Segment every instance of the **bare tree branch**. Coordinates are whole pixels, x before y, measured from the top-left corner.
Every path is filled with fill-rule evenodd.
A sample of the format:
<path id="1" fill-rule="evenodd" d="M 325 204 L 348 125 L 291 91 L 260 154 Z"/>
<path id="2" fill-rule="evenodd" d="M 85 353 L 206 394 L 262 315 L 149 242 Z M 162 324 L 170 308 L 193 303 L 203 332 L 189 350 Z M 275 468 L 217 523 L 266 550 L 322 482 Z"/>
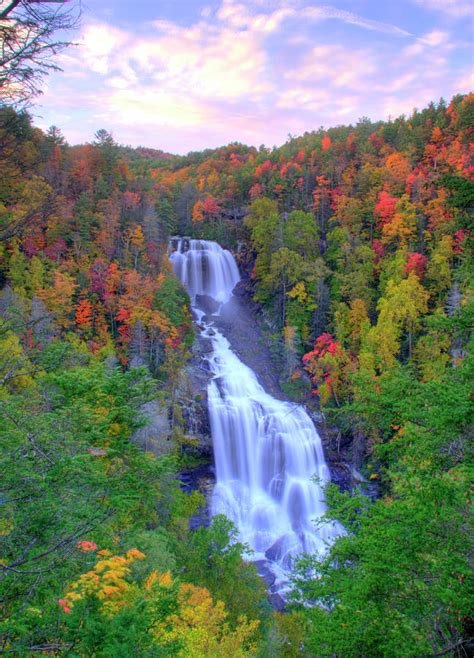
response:
<path id="1" fill-rule="evenodd" d="M 66 5 L 67 0 L 13 0 L 1 10 L 2 1 L 0 0 L 0 103 L 18 106 L 25 106 L 34 97 L 41 93 L 41 83 L 44 77 L 52 71 L 61 69 L 54 61 L 54 56 L 70 45 L 70 41 L 57 40 L 55 35 L 59 32 L 70 31 L 78 26 L 80 14 L 80 4 Z M 50 4 L 56 5 L 53 9 Z"/>

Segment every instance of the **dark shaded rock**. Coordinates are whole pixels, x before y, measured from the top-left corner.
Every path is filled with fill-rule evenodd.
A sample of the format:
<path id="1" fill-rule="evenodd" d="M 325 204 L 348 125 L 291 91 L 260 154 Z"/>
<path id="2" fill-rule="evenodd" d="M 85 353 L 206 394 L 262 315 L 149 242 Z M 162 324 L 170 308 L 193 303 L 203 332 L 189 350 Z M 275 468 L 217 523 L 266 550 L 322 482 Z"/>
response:
<path id="1" fill-rule="evenodd" d="M 256 568 L 259 575 L 266 584 L 268 588 L 272 587 L 275 583 L 276 577 L 269 567 L 267 562 L 264 560 L 260 560 L 253 562 Z"/>
<path id="2" fill-rule="evenodd" d="M 270 603 L 274 609 L 278 612 L 282 612 L 285 608 L 285 603 L 282 597 L 277 593 L 271 593 L 268 598 Z"/>
<path id="3" fill-rule="evenodd" d="M 200 334 L 197 334 L 192 350 L 193 355 L 186 366 L 184 380 L 177 393 L 177 398 L 182 414 L 184 425 L 184 433 L 189 437 L 196 438 L 197 448 L 193 451 L 208 458 L 212 455 L 212 442 L 210 434 L 210 428 L 207 399 L 207 390 L 209 381 L 212 376 L 209 367 L 208 358 L 212 351 L 212 344 L 210 339 Z"/>
<path id="4" fill-rule="evenodd" d="M 349 465 L 342 463 L 331 463 L 329 464 L 331 476 L 331 481 L 337 485 L 341 491 L 349 491 L 353 488 L 353 484 L 351 471 Z"/>
<path id="5" fill-rule="evenodd" d="M 206 314 L 210 314 L 212 315 L 218 311 L 221 304 L 211 297 L 207 295 L 196 295 L 196 306 L 200 309 L 206 312 Z"/>
<path id="6" fill-rule="evenodd" d="M 259 325 L 258 320 L 246 298 L 234 296 L 240 284 L 238 284 L 230 301 L 222 306 L 219 316 L 211 318 L 217 329 L 223 333 L 229 342 L 233 351 L 238 355 L 242 362 L 253 370 L 264 389 L 277 399 L 286 399 L 280 387 L 278 369 L 274 363 L 264 334 Z"/>
<path id="7" fill-rule="evenodd" d="M 279 561 L 282 556 L 286 551 L 286 543 L 287 539 L 285 535 L 276 540 L 274 544 L 265 552 L 265 556 L 272 561 Z"/>

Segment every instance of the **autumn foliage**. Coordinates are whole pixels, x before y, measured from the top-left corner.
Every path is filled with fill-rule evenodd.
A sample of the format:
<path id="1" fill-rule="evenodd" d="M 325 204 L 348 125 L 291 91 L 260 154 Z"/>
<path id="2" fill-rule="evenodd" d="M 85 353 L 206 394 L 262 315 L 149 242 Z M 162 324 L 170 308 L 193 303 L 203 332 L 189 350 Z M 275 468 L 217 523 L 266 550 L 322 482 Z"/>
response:
<path id="1" fill-rule="evenodd" d="M 215 656 L 281 655 L 396 656 L 455 655 L 469 652 L 469 474 L 467 464 L 472 366 L 468 351 L 472 293 L 473 123 L 474 97 L 471 93 L 386 122 L 361 121 L 291 137 L 278 149 L 234 144 L 182 156 L 120 146 L 104 129 L 87 145 L 68 146 L 57 127 L 43 133 L 26 113 L 0 107 L 0 462 L 2 466 L 0 596 L 5 612 L 0 629 L 0 646 L 11 654 L 132 655 Z M 167 244 L 172 234 L 214 240 L 234 250 L 242 275 L 241 293 L 252 297 L 267 326 L 265 337 L 286 395 L 323 412 L 329 431 L 325 445 L 348 490 L 326 488 L 326 521 L 341 523 L 347 531 L 328 553 L 305 556 L 297 570 L 295 610 L 274 617 L 251 564 L 242 562 L 242 549 L 227 526 L 223 543 L 213 524 L 191 532 L 188 522 L 202 501 L 200 494 L 184 494 L 175 473 L 188 456 L 184 424 L 194 402 L 184 370 L 194 338 L 189 297 L 170 269 Z M 150 401 L 171 433 L 141 445 L 137 439 Z"/>
<path id="2" fill-rule="evenodd" d="M 424 275 L 425 275 L 428 258 L 422 254 L 414 252 L 416 253 L 409 253 L 407 259 L 405 270 L 406 275 L 413 271 L 417 275 L 419 279 L 423 279 Z"/>
<path id="3" fill-rule="evenodd" d="M 129 609 L 140 606 L 145 614 L 152 614 L 153 621 L 146 630 L 148 642 L 155 650 L 170 650 L 179 657 L 212 658 L 216 656 L 232 656 L 244 658 L 257 648 L 253 639 L 260 623 L 256 620 L 250 622 L 242 615 L 233 629 L 229 623 L 228 614 L 222 601 L 214 602 L 211 593 L 205 588 L 175 581 L 170 572 L 160 573 L 153 569 L 139 586 L 132 578 L 132 564 L 147 557 L 134 547 L 122 555 L 114 555 L 108 550 L 97 551 L 99 559 L 91 570 L 81 575 L 75 582 L 71 583 L 64 597 L 57 601 L 64 615 L 81 617 L 88 614 L 87 604 L 95 600 L 98 604 L 98 614 L 105 619 L 111 620 Z"/>

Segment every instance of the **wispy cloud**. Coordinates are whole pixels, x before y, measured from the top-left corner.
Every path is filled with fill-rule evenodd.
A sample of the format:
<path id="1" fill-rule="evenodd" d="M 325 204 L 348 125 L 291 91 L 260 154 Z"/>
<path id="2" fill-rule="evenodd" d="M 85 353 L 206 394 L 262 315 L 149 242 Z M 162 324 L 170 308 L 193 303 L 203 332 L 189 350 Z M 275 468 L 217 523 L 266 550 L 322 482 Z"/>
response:
<path id="1" fill-rule="evenodd" d="M 365 18 L 351 12 L 343 10 L 330 6 L 318 6 L 314 7 L 306 7 L 301 10 L 301 15 L 310 19 L 321 20 L 336 19 L 348 24 L 357 26 L 369 30 L 393 35 L 402 37 L 411 36 L 410 32 L 396 26 L 386 23 Z"/>
<path id="2" fill-rule="evenodd" d="M 225 0 L 217 13 L 218 18 L 227 22 L 240 29 L 249 28 L 266 32 L 272 32 L 279 28 L 285 20 L 294 19 L 315 21 L 336 20 L 365 29 L 402 37 L 411 36 L 410 32 L 394 25 L 366 18 L 357 14 L 328 5 L 307 5 L 295 2 L 288 2 L 256 3 L 243 4 L 229 0 Z M 251 8 L 252 4 L 261 7 L 274 8 L 268 13 L 252 13 Z"/>

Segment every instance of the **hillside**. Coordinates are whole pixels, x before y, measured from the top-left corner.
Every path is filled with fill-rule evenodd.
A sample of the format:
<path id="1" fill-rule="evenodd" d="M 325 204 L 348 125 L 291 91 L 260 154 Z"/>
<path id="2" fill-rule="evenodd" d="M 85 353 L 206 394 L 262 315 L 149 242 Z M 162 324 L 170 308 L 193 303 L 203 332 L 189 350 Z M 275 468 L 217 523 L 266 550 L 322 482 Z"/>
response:
<path id="1" fill-rule="evenodd" d="M 0 107 L 0 422 L 2 483 L 0 493 L 1 598 L 0 645 L 4 653 L 91 656 L 402 656 L 466 655 L 472 647 L 472 582 L 470 578 L 472 462 L 472 219 L 474 204 L 472 137 L 474 96 L 458 96 L 389 122 L 360 122 L 293 137 L 277 149 L 237 144 L 178 157 L 155 149 L 120 147 L 108 131 L 100 129 L 89 144 L 69 146 L 56 126 L 43 133 L 27 113 Z M 256 316 L 286 396 L 324 414 L 331 450 L 342 454 L 367 482 L 377 483 L 377 499 L 328 484 L 326 519 L 340 522 L 347 532 L 333 544 L 328 555 L 307 555 L 296 569 L 292 605 L 283 614 L 272 611 L 263 585 L 228 520 L 217 515 L 210 526 L 190 531 L 189 520 L 203 502 L 201 494 L 184 494 L 176 475 L 197 456 L 186 432 L 180 395 L 195 336 L 188 294 L 171 271 L 167 243 L 173 234 L 215 241 L 234 252 L 242 274 L 240 296 Z M 157 456 L 145 451 L 131 436 L 144 424 L 143 405 L 157 399 L 169 420 L 168 454 Z"/>

